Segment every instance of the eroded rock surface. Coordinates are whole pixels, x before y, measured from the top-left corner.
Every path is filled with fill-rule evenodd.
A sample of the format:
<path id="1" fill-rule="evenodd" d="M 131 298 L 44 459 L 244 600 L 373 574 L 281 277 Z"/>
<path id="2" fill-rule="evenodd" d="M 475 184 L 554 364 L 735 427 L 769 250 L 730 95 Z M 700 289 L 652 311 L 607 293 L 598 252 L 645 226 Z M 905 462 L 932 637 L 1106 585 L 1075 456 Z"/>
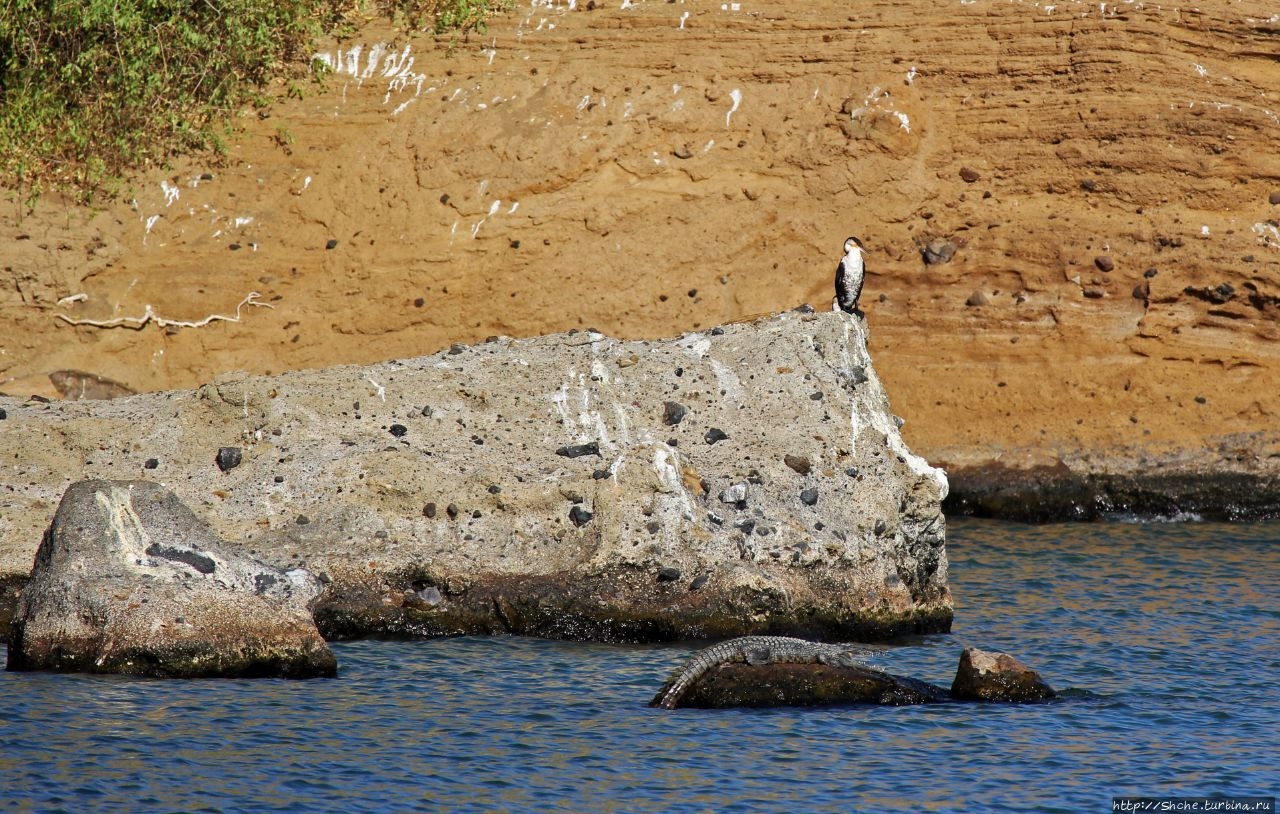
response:
<path id="1" fill-rule="evenodd" d="M 229 539 L 243 540 L 277 568 L 304 565 L 328 581 L 315 616 L 326 636 L 515 633 L 595 640 L 662 640 L 774 632 L 850 641 L 949 629 L 951 615 L 941 502 L 948 490 L 945 475 L 906 449 L 866 348 L 865 323 L 844 314 L 805 310 L 661 341 L 622 342 L 589 330 L 525 340 L 499 339 L 416 359 L 265 377 L 227 376 L 194 392 L 166 392 L 100 402 L 25 403 L 9 400 L 0 456 L 15 463 L 8 509 L 0 517 L 0 562 L 7 573 L 26 571 L 51 507 L 69 480 L 141 475 L 163 482 Z M 239 466 L 226 467 L 224 449 L 239 449 Z"/>
<path id="2" fill-rule="evenodd" d="M 321 589 L 318 580 L 299 568 L 284 573 L 247 556 L 223 542 L 168 490 L 152 482 L 90 480 L 70 485 L 36 556 L 30 580 L 23 588 L 9 643 L 8 669 L 137 674 L 164 677 L 328 676 L 336 673 L 336 660 L 310 618 L 310 605 Z"/>

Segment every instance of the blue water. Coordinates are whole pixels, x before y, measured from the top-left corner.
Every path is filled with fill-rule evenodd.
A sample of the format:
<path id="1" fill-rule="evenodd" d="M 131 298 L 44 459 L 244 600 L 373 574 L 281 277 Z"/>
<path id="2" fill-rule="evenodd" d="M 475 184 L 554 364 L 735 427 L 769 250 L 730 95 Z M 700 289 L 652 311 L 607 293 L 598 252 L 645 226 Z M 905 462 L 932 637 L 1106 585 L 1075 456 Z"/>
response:
<path id="1" fill-rule="evenodd" d="M 961 647 L 972 645 L 1016 654 L 1068 697 L 1058 703 L 1025 706 L 965 705 L 663 712 L 645 705 L 690 648 L 673 646 L 616 647 L 509 638 L 334 644 L 342 672 L 334 681 L 172 681 L 0 672 L 0 809 L 23 811 L 561 811 L 602 812 L 1109 811 L 1112 795 L 1276 795 L 1280 781 L 1280 525 L 1073 525 L 1036 527 L 964 520 L 951 523 L 948 541 L 957 616 L 953 635 L 925 637 L 888 650 L 875 660 L 892 671 L 949 685 Z"/>

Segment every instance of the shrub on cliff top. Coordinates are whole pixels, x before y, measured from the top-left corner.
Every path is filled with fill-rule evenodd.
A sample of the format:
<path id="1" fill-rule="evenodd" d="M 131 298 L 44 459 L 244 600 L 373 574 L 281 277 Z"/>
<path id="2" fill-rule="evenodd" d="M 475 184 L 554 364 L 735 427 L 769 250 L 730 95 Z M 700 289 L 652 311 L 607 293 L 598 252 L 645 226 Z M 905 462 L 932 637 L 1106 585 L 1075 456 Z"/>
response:
<path id="1" fill-rule="evenodd" d="M 302 67 L 300 58 L 314 39 L 363 14 L 370 0 L 6 0 L 0 7 L 0 184 L 34 194 L 47 186 L 76 188 L 88 197 L 128 170 L 162 161 L 173 153 L 219 146 L 232 113 L 247 104 L 266 105 L 265 87 L 270 80 Z M 452 29 L 466 31 L 482 27 L 487 11 L 507 4 L 502 0 L 377 0 L 378 10 L 418 25 L 433 16 L 437 32 Z"/>

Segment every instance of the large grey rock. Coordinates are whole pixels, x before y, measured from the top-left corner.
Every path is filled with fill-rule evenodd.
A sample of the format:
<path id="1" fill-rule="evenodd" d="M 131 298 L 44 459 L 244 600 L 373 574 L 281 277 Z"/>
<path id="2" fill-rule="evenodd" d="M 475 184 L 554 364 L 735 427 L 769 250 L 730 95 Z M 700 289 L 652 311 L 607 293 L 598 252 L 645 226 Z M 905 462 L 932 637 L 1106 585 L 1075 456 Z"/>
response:
<path id="1" fill-rule="evenodd" d="M 29 583 L 23 589 L 9 644 L 9 670 L 49 670 L 136 674 L 167 677 L 256 676 L 308 677 L 334 675 L 337 663 L 312 621 L 309 604 L 320 592 L 319 582 L 300 568 L 284 573 L 243 555 L 224 543 L 167 489 L 146 481 L 80 481 L 70 486 L 39 549 Z"/>
<path id="2" fill-rule="evenodd" d="M 145 476 L 161 481 L 202 514 L 225 539 L 245 540 L 276 567 L 305 566 L 329 580 L 315 615 L 325 635 L 427 635 L 504 632 L 598 640 L 655 640 L 771 632 L 850 641 L 949 628 L 951 615 L 941 502 L 947 491 L 946 477 L 906 449 L 867 351 L 865 323 L 842 313 L 799 311 L 663 341 L 619 341 L 588 330 L 525 340 L 499 339 L 416 359 L 261 377 L 231 375 L 195 391 L 148 394 L 96 403 L 27 404 L 1 399 L 10 414 L 0 434 L 0 460 L 11 462 L 0 520 L 0 575 L 26 569 L 57 495 L 69 480 Z M 240 464 L 230 468 L 221 449 L 240 449 Z"/>

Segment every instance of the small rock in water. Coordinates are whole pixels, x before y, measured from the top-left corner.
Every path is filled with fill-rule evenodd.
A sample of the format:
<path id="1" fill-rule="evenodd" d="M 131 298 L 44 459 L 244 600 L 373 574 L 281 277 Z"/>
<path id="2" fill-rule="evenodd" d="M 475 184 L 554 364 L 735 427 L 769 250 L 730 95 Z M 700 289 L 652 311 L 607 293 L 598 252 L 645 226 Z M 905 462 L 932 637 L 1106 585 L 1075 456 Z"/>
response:
<path id="1" fill-rule="evenodd" d="M 236 447 L 221 447 L 218 451 L 216 458 L 217 465 L 221 471 L 226 472 L 239 466 L 242 462 L 242 452 L 240 448 Z"/>
<path id="2" fill-rule="evenodd" d="M 973 648 L 966 648 L 961 655 L 957 673 L 951 689 L 951 697 L 957 700 L 1012 702 L 1041 701 L 1055 697 L 1055 691 L 1043 681 L 1037 672 L 1025 666 L 1015 658 L 1003 653 L 992 653 Z"/>

